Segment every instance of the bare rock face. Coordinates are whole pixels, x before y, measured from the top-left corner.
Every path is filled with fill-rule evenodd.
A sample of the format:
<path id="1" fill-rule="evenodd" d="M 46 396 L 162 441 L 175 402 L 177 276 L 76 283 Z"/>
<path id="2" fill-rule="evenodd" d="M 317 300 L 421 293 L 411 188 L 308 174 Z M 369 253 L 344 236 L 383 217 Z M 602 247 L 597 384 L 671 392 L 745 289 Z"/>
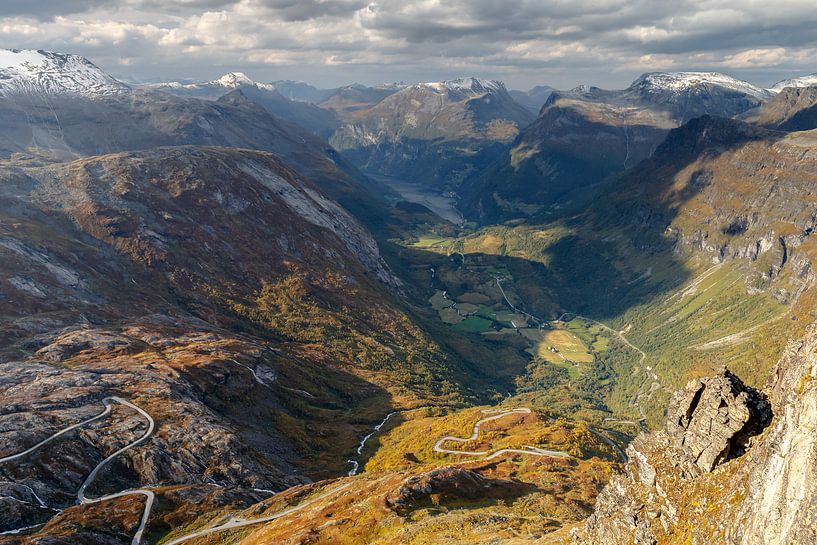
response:
<path id="1" fill-rule="evenodd" d="M 657 545 L 675 543 L 695 545 L 801 545 L 817 543 L 817 370 L 817 324 L 811 326 L 803 339 L 789 344 L 767 386 L 769 400 L 724 369 L 711 378 L 692 381 L 672 398 L 668 411 L 668 419 L 663 431 L 640 435 L 628 448 L 629 461 L 623 474 L 614 477 L 598 498 L 593 515 L 573 535 L 574 543 L 584 545 Z"/>
<path id="2" fill-rule="evenodd" d="M 669 404 L 665 429 L 673 445 L 679 449 L 678 461 L 690 475 L 702 472 L 710 472 L 719 464 L 744 452 L 747 440 L 765 427 L 771 418 L 770 406 L 763 395 L 754 389 L 746 387 L 740 379 L 724 368 L 714 377 L 690 381 L 684 389 L 676 393 Z"/>

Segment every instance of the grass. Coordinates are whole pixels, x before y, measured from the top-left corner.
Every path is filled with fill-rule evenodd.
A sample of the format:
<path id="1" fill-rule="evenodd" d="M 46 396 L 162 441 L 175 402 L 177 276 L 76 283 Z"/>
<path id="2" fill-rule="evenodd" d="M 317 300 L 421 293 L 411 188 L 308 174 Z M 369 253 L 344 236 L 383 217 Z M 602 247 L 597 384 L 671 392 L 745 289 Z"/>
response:
<path id="1" fill-rule="evenodd" d="M 578 363 L 593 363 L 594 357 L 582 340 L 570 331 L 564 330 L 551 330 L 543 332 L 542 339 L 536 347 L 536 355 L 546 361 L 553 363 L 560 363 L 566 360 Z"/>
<path id="2" fill-rule="evenodd" d="M 446 237 L 433 234 L 424 234 L 419 236 L 417 241 L 410 246 L 420 249 L 433 249 L 442 250 L 448 248 L 454 240 L 449 237 Z"/>
<path id="3" fill-rule="evenodd" d="M 478 316 L 470 316 L 459 323 L 452 326 L 455 331 L 474 333 L 481 333 L 489 331 L 493 323 L 489 320 Z"/>
<path id="4" fill-rule="evenodd" d="M 443 291 L 438 290 L 429 300 L 434 310 L 439 311 L 443 309 L 451 307 L 453 305 L 453 301 L 445 297 Z"/>

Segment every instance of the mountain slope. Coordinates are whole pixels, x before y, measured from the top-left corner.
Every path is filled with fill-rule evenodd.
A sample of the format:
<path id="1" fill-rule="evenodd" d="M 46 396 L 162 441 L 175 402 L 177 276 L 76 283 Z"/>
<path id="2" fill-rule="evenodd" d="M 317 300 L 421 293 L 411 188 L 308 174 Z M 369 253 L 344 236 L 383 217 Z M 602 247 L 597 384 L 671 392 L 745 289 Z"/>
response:
<path id="1" fill-rule="evenodd" d="M 335 89 L 320 89 L 301 81 L 281 80 L 270 83 L 278 92 L 290 100 L 319 104 L 335 93 Z"/>
<path id="2" fill-rule="evenodd" d="M 535 215 L 561 214 L 561 209 L 578 207 L 592 194 L 590 187 L 648 157 L 671 129 L 695 117 L 706 115 L 731 117 L 756 107 L 771 96 L 768 92 L 721 74 L 697 73 L 653 73 L 643 75 L 624 91 L 608 91 L 593 87 L 580 87 L 567 92 L 553 92 L 536 121 L 520 134 L 509 151 L 487 170 L 467 182 L 464 192 L 465 196 L 464 211 L 486 221 L 502 218 Z"/>
<path id="3" fill-rule="evenodd" d="M 17 95 L 69 95 L 99 98 L 118 95 L 128 92 L 128 86 L 112 78 L 83 57 L 44 51 L 22 50 L 0 50 L 0 97 L 7 97 Z"/>
<path id="4" fill-rule="evenodd" d="M 786 87 L 778 92 L 774 98 L 766 103 L 753 116 L 748 116 L 747 120 L 771 128 L 788 131 L 803 131 L 817 128 L 817 87 Z"/>
<path id="5" fill-rule="evenodd" d="M 817 257 L 813 239 L 813 187 L 817 183 L 816 142 L 813 132 L 788 133 L 773 131 L 733 120 L 702 117 L 672 131 L 651 157 L 598 189 L 596 194 L 580 212 L 547 222 L 524 221 L 486 227 L 447 246 L 447 252 L 463 252 L 466 261 L 476 261 L 478 254 L 496 254 L 511 264 L 521 262 L 541 264 L 537 291 L 528 291 L 519 307 L 544 319 L 573 314 L 586 317 L 622 334 L 634 348 L 601 356 L 597 374 L 582 377 L 589 383 L 583 390 L 602 397 L 592 403 L 630 418 L 646 418 L 651 425 L 659 424 L 669 393 L 692 377 L 711 371 L 713 362 L 726 361 L 753 387 L 763 384 L 784 342 L 810 322 L 814 304 Z M 554 366 L 541 365 L 550 392 L 559 392 L 559 383 L 575 394 L 578 385 L 568 377 L 559 377 Z"/>
<path id="6" fill-rule="evenodd" d="M 193 145 L 224 146 L 271 151 L 308 176 L 333 198 L 338 200 L 367 221 L 380 222 L 386 207 L 377 196 L 390 195 L 381 185 L 363 176 L 324 141 L 303 128 L 271 115 L 265 108 L 249 100 L 239 88 L 215 101 L 175 96 L 159 91 L 129 88 L 115 81 L 85 59 L 49 53 L 57 60 L 47 65 L 25 64 L 33 81 L 60 81 L 62 86 L 49 85 L 37 87 L 37 92 L 29 92 L 29 87 L 15 85 L 0 97 L 0 118 L 5 129 L 0 134 L 0 159 L 11 159 L 22 164 L 36 164 L 128 150 L 146 149 L 158 146 Z M 73 82 L 86 80 L 86 71 L 93 74 L 91 81 L 111 82 L 117 92 L 102 92 L 94 85 L 78 86 Z M 230 78 L 237 85 L 241 84 L 241 77 Z M 73 60 L 58 63 L 63 57 Z M 302 106 L 317 109 L 310 105 L 297 103 Z"/>
<path id="7" fill-rule="evenodd" d="M 517 102 L 527 108 L 532 114 L 537 115 L 549 97 L 557 89 L 547 86 L 539 85 L 527 91 L 511 90 L 508 92 Z"/>
<path id="8" fill-rule="evenodd" d="M 373 105 L 353 108 L 340 114 L 344 122 L 329 141 L 361 168 L 380 174 L 404 178 L 438 188 L 456 189 L 459 181 L 483 164 L 517 134 L 532 118 L 526 109 L 514 101 L 501 83 L 473 78 L 462 78 L 457 80 L 416 84 L 397 91 Z"/>
<path id="9" fill-rule="evenodd" d="M 786 88 L 796 88 L 809 87 L 817 85 L 817 74 L 812 74 L 810 75 L 783 80 L 773 85 L 769 90 L 772 92 L 777 93 Z"/>
<path id="10" fill-rule="evenodd" d="M 351 84 L 334 90 L 332 94 L 320 103 L 321 107 L 334 111 L 343 119 L 345 115 L 354 113 L 355 111 L 363 110 L 376 104 L 382 100 L 400 90 L 404 86 L 396 85 L 384 85 L 375 87 L 371 87 L 360 84 Z"/>
<path id="11" fill-rule="evenodd" d="M 88 417 L 107 395 L 133 400 L 158 422 L 149 447 L 132 450 L 106 472 L 102 491 L 208 482 L 218 486 L 280 490 L 313 478 L 340 474 L 349 468 L 346 460 L 365 431 L 391 409 L 425 403 L 457 400 L 446 352 L 417 327 L 393 291 L 400 284 L 381 260 L 376 243 L 359 223 L 312 184 L 271 154 L 247 150 L 179 147 L 109 155 L 38 168 L 0 167 L 0 352 L 3 362 L 2 456 L 20 452 L 62 427 Z M 30 487 L 47 505 L 61 509 L 73 505 L 82 477 L 141 428 L 139 420 L 118 409 L 109 421 L 101 421 L 86 433 L 69 436 L 19 462 L 2 464 L 7 479 Z M 3 483 L 2 531 L 38 523 L 55 516 L 54 510 L 29 507 L 16 484 Z M 82 514 L 117 520 L 117 510 L 96 513 L 92 505 Z"/>
<path id="12" fill-rule="evenodd" d="M 238 89 L 248 98 L 264 107 L 271 114 L 279 118 L 296 124 L 322 137 L 328 137 L 339 123 L 336 117 L 332 112 L 304 101 L 291 100 L 279 93 L 274 84 L 257 83 L 242 73 L 228 73 L 216 80 L 204 83 L 193 83 L 189 84 L 173 83 L 147 84 L 145 88 L 183 97 L 192 97 L 210 100 L 216 100 Z"/>
<path id="13" fill-rule="evenodd" d="M 639 543 L 668 544 L 673 543 L 747 545 L 759 543 L 773 545 L 813 543 L 817 536 L 814 518 L 817 514 L 817 500 L 814 493 L 816 444 L 811 430 L 817 422 L 814 355 L 817 339 L 817 332 L 812 325 L 803 339 L 792 342 L 784 352 L 766 389 L 774 418 L 771 424 L 752 410 L 752 403 L 767 403 L 757 393 L 743 388 L 739 380 L 729 374 L 694 382 L 676 396 L 677 409 L 670 411 L 664 431 L 640 437 L 628 449 L 631 460 L 624 475 L 617 476 L 599 497 L 594 515 L 574 535 L 575 543 L 599 545 Z M 711 467 L 691 472 L 684 470 L 701 445 L 714 445 L 713 452 L 723 455 Z M 766 431 L 760 436 L 749 438 L 765 427 Z"/>

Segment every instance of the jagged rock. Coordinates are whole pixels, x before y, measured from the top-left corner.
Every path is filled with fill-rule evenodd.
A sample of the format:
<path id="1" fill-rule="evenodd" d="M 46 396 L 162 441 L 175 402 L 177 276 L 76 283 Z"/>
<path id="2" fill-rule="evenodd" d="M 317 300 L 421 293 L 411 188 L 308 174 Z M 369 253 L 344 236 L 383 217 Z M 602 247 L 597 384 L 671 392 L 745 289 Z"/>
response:
<path id="1" fill-rule="evenodd" d="M 678 462 L 683 465 L 688 473 L 712 471 L 716 466 L 732 457 L 739 455 L 744 451 L 748 438 L 762 430 L 769 422 L 771 415 L 770 407 L 764 396 L 756 390 L 748 387 L 735 375 L 723 368 L 716 376 L 704 379 L 691 380 L 684 389 L 676 393 L 669 404 L 665 429 L 672 442 L 682 454 Z"/>
<path id="2" fill-rule="evenodd" d="M 630 460 L 623 474 L 615 476 L 599 496 L 592 516 L 572 534 L 574 543 L 584 545 L 616 545 L 685 543 L 691 545 L 801 545 L 817 543 L 817 376 L 817 324 L 812 325 L 802 340 L 790 343 L 767 385 L 770 401 L 724 369 L 712 378 L 693 381 L 673 398 L 668 411 L 668 420 L 663 431 L 641 435 L 627 448 Z"/>

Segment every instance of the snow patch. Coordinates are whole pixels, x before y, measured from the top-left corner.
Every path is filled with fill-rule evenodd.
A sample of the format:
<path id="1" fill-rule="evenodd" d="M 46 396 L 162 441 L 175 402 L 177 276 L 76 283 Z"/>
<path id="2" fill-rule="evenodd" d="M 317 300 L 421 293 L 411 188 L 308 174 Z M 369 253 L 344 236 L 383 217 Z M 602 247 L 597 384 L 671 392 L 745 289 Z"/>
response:
<path id="1" fill-rule="evenodd" d="M 498 92 L 505 90 L 505 86 L 502 82 L 495 80 L 489 80 L 471 77 L 467 77 L 435 82 L 419 83 L 414 87 L 423 88 L 429 88 L 437 92 L 455 92 L 475 97 Z"/>
<path id="2" fill-rule="evenodd" d="M 773 85 L 769 90 L 771 92 L 776 94 L 786 88 L 797 88 L 817 86 L 817 73 L 795 78 L 783 80 Z"/>
<path id="3" fill-rule="evenodd" d="M 118 81 L 81 56 L 56 53 L 39 50 L 0 50 L 0 97 L 12 97 L 16 95 L 65 95 L 84 96 L 92 98 L 123 94 L 131 90 L 128 86 Z"/>
<path id="4" fill-rule="evenodd" d="M 661 91 L 680 92 L 705 85 L 712 85 L 749 95 L 759 99 L 768 99 L 770 94 L 767 90 L 757 87 L 747 82 L 717 72 L 675 72 L 669 73 L 658 72 L 641 75 L 629 88 L 639 88 L 651 91 Z"/>

